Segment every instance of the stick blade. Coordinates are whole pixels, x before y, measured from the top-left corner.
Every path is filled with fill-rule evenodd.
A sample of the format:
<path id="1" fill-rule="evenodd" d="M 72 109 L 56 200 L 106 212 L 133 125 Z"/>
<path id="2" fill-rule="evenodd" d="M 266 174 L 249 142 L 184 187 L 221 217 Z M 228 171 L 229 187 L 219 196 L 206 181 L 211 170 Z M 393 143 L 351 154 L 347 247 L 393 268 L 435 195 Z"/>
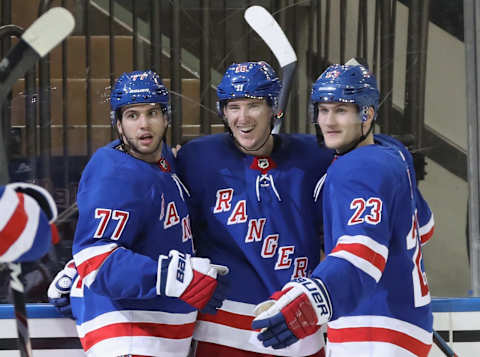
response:
<path id="1" fill-rule="evenodd" d="M 75 23 L 73 16 L 69 11 L 61 7 L 55 7 L 50 9 L 40 17 L 25 31 L 21 37 L 27 43 L 42 57 L 43 57 L 67 37 L 73 30 Z"/>
<path id="2" fill-rule="evenodd" d="M 275 19 L 273 17 L 264 7 L 255 5 L 247 8 L 244 14 L 244 18 L 249 25 L 264 41 L 275 55 L 281 67 L 283 67 L 293 62 L 297 61 L 296 55 L 286 36 Z"/>

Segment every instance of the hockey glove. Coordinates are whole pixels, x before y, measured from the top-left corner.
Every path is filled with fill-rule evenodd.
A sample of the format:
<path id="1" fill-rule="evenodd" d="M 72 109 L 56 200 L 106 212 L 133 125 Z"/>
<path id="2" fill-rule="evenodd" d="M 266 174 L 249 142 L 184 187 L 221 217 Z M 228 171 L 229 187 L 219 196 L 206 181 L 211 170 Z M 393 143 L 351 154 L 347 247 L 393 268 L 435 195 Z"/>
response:
<path id="1" fill-rule="evenodd" d="M 56 220 L 58 213 L 57 208 L 55 202 L 53 198 L 47 190 L 40 186 L 34 184 L 22 182 L 18 182 L 6 185 L 14 189 L 18 193 L 26 194 L 34 199 L 38 204 L 48 219 L 50 226 L 52 234 L 52 243 L 54 244 L 58 243 L 59 239 L 58 231 L 54 223 L 52 223 Z"/>
<path id="2" fill-rule="evenodd" d="M 73 282 L 78 274 L 74 262 L 72 258 L 65 266 L 64 269 L 59 272 L 54 279 L 50 285 L 48 289 L 48 297 L 49 301 L 62 315 L 66 317 L 73 318 L 70 302 L 70 293 Z"/>
<path id="3" fill-rule="evenodd" d="M 230 272 L 226 266 L 211 264 L 209 258 L 203 258 L 191 257 L 190 254 L 184 254 L 174 250 L 170 250 L 169 256 L 161 255 L 159 259 L 157 281 L 157 294 L 172 297 L 177 297 L 192 306 L 206 313 L 215 313 L 217 309 L 221 306 L 225 296 L 226 288 L 224 276 Z"/>
<path id="4" fill-rule="evenodd" d="M 254 311 L 256 316 L 252 323 L 252 329 L 262 329 L 258 337 L 265 347 L 272 347 L 276 349 L 284 348 L 294 343 L 300 339 L 313 334 L 324 324 L 330 320 L 332 314 L 332 310 L 329 295 L 322 281 L 318 279 L 300 278 L 286 284 L 281 291 L 277 291 L 271 296 L 271 300 L 268 300 L 257 305 Z"/>

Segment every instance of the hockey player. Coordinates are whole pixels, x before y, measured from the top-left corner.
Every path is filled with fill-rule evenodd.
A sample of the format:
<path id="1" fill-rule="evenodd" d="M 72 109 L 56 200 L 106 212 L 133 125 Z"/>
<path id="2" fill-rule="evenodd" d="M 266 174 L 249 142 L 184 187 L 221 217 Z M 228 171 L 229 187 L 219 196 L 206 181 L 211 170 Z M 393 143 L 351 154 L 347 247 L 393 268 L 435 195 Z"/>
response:
<path id="1" fill-rule="evenodd" d="M 226 299 L 216 315 L 199 314 L 194 335 L 197 357 L 223 356 L 228 357 L 292 356 L 323 355 L 323 335 L 320 331 L 294 346 L 280 350 L 263 347 L 256 338 L 257 332 L 251 329 L 255 306 L 292 279 L 308 276 L 319 261 L 322 247 L 320 206 L 313 198 L 315 185 L 325 172 L 333 157 L 333 152 L 318 147 L 315 137 L 310 135 L 271 135 L 273 118 L 281 86 L 274 70 L 266 62 L 248 62 L 230 65 L 217 89 L 219 112 L 227 128 L 228 133 L 201 137 L 185 144 L 177 154 L 179 173 L 191 193 L 189 209 L 192 220 L 192 229 L 198 254 L 230 267 L 230 284 Z"/>
<path id="2" fill-rule="evenodd" d="M 56 227 L 53 222 L 57 216 L 57 210 L 55 202 L 49 193 L 41 187 L 30 183 L 14 183 L 4 186 L 0 186 L 0 262 L 19 262 L 34 261 L 40 258 L 47 253 L 52 243 L 58 242 L 58 233 Z"/>
<path id="3" fill-rule="evenodd" d="M 221 304 L 222 299 L 217 278 L 228 271 L 226 267 L 211 265 L 209 259 L 192 257 L 192 238 L 189 217 L 185 201 L 189 193 L 171 169 L 173 164 L 171 154 L 163 140 L 169 123 L 168 108 L 168 92 L 157 74 L 151 71 L 135 71 L 122 74 L 113 87 L 111 95 L 112 122 L 121 138 L 97 150 L 87 165 L 80 180 L 77 198 L 79 217 L 73 243 L 73 255 L 79 276 L 74 282 L 71 292 L 71 302 L 81 343 L 88 356 L 184 356 L 188 355 L 198 308 L 213 314 Z"/>
<path id="4" fill-rule="evenodd" d="M 373 135 L 372 131 L 379 101 L 379 95 L 375 77 L 362 65 L 333 65 L 323 72 L 313 86 L 311 100 L 314 106 L 315 119 L 319 126 L 326 146 L 336 150 L 337 158 L 328 169 L 322 189 L 323 215 L 326 259 L 317 266 L 310 277 L 294 279 L 273 295 L 271 300 L 257 306 L 257 316 L 252 324 L 253 328 L 264 329 L 259 336 L 264 345 L 282 348 L 300 339 L 308 338 L 319 326 L 328 323 L 328 337 L 326 354 L 333 357 L 356 356 L 427 356 L 432 344 L 432 315 L 429 290 L 422 260 L 422 246 L 433 234 L 433 215 L 416 186 L 412 159 L 406 148 L 397 141 L 384 135 Z"/>

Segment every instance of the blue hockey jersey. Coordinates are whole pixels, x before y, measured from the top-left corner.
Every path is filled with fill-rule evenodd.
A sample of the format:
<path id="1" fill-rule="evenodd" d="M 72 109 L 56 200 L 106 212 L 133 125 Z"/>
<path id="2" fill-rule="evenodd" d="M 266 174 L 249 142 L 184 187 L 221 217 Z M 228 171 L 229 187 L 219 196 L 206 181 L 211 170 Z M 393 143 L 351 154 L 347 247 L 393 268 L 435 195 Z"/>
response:
<path id="1" fill-rule="evenodd" d="M 12 188 L 8 186 L 0 186 L 0 262 L 15 262 L 33 261 L 38 259 L 45 255 L 51 246 L 52 238 L 52 229 L 56 229 L 50 225 L 47 217 L 34 198 L 22 193 L 18 193 Z"/>
<path id="2" fill-rule="evenodd" d="M 187 194 L 178 178 L 169 171 L 171 163 L 163 159 L 158 165 L 145 162 L 116 149 L 119 142 L 115 141 L 97 151 L 87 165 L 80 180 L 77 200 L 79 208 L 79 217 L 73 244 L 73 255 L 80 277 L 74 282 L 71 294 L 71 304 L 82 346 L 88 355 L 113 356 L 128 354 L 164 356 L 187 356 L 189 349 L 197 313 L 192 307 L 178 299 L 157 295 L 157 265 L 159 254 L 167 255 L 172 248 L 191 255 L 192 249 L 191 231 L 185 199 Z M 164 157 L 170 154 L 164 149 Z"/>
<path id="3" fill-rule="evenodd" d="M 416 187 L 412 158 L 406 148 L 396 140 L 382 135 L 375 135 L 376 144 L 360 147 L 336 159 L 328 169 L 322 191 L 326 259 L 314 270 L 313 277 L 320 278 L 325 284 L 330 295 L 333 312 L 332 320 L 328 324 L 327 356 L 330 352 L 335 356 L 427 356 L 431 347 L 433 319 L 430 302 L 430 295 L 423 264 L 421 246 L 432 234 L 434 225 L 432 212 Z"/>
<path id="4" fill-rule="evenodd" d="M 322 247 L 321 234 L 321 203 L 313 200 L 315 185 L 325 172 L 333 157 L 333 152 L 318 147 L 315 137 L 310 135 L 275 135 L 274 149 L 270 157 L 256 157 L 244 154 L 238 150 L 229 134 L 218 134 L 193 140 L 182 147 L 178 156 L 178 173 L 191 192 L 189 209 L 192 220 L 192 229 L 198 256 L 208 257 L 216 263 L 227 265 L 230 269 L 229 278 L 231 282 L 226 299 L 216 315 L 199 314 L 194 339 L 256 352 L 283 355 L 306 355 L 315 353 L 322 347 L 323 339 L 320 332 L 312 336 L 309 341 L 302 341 L 285 350 L 266 349 L 258 342 L 251 329 L 254 307 L 293 278 L 309 275 L 319 262 Z"/>

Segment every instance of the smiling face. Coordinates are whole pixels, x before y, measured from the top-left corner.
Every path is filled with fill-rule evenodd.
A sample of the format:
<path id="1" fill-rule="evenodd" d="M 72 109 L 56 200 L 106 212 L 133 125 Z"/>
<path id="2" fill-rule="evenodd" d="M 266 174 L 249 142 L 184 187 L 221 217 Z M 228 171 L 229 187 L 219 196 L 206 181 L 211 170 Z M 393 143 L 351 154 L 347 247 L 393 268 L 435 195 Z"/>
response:
<path id="1" fill-rule="evenodd" d="M 148 104 L 139 104 L 127 106 L 122 108 L 122 119 L 117 121 L 117 129 L 129 153 L 133 156 L 147 162 L 156 162 L 161 159 L 162 141 L 168 126 L 168 120 L 167 115 L 163 113 L 160 105 L 155 103 Z"/>
<path id="2" fill-rule="evenodd" d="M 273 114 L 272 108 L 268 105 L 264 99 L 241 98 L 230 100 L 227 102 L 223 109 L 225 119 L 240 150 L 247 154 L 258 156 L 268 156 L 271 152 L 273 148 L 273 138 L 271 134 L 271 122 Z"/>
<path id="3" fill-rule="evenodd" d="M 362 122 L 360 118 L 357 106 L 352 103 L 344 103 L 337 102 L 333 103 L 317 103 L 318 113 L 317 122 L 321 129 L 324 139 L 325 145 L 331 149 L 335 149 L 339 154 L 348 150 L 362 135 L 367 133 L 368 129 L 372 124 L 373 116 L 373 108 L 369 108 L 367 120 Z M 373 134 L 369 133 L 368 137 L 355 146 L 360 146 L 373 144 Z"/>

